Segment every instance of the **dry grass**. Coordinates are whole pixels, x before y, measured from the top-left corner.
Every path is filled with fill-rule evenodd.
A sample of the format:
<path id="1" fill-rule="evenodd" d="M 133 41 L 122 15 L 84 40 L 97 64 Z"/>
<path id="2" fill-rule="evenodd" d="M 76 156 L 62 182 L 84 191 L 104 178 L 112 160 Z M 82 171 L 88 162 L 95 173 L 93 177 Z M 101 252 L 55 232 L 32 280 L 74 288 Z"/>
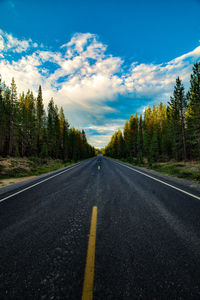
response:
<path id="1" fill-rule="evenodd" d="M 55 159 L 57 160 L 49 159 L 43 159 L 35 157 L 29 158 L 21 158 L 5 157 L 7 158 L 0 157 L 0 187 L 1 187 L 18 182 L 26 180 L 35 176 L 47 173 L 58 169 L 66 166 L 73 163 L 71 162 L 64 163 L 62 160 Z"/>
<path id="2" fill-rule="evenodd" d="M 0 182 L 0 188 L 10 185 L 20 182 L 22 182 L 33 178 L 36 176 L 29 176 L 27 177 L 14 178 L 6 179 L 1 179 Z"/>

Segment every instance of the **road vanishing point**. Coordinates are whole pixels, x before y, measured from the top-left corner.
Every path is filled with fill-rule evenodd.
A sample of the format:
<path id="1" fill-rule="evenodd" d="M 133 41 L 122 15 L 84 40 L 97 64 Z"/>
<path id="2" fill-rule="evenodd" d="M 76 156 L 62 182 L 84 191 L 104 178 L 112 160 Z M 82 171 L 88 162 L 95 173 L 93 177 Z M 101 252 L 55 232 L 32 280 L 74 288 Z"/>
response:
<path id="1" fill-rule="evenodd" d="M 191 187 L 178 180 L 107 158 L 98 156 L 66 168 L 0 190 L 0 299 L 52 299 L 89 300 L 158 299 L 200 299 L 200 189 Z"/>

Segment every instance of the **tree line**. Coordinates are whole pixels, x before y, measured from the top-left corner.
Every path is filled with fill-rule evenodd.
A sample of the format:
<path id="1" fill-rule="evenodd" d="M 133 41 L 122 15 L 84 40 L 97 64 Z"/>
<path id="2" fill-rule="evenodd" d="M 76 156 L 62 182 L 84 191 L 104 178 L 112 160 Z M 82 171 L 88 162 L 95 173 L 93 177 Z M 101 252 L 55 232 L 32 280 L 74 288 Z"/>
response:
<path id="1" fill-rule="evenodd" d="M 124 158 L 130 161 L 137 160 L 137 162 L 142 163 L 146 158 L 149 163 L 160 161 L 167 161 L 170 159 L 174 159 L 178 161 L 183 160 L 200 160 L 200 62 L 193 65 L 193 70 L 191 75 L 189 91 L 186 93 L 183 85 L 179 77 L 176 80 L 173 93 L 167 105 L 163 104 L 162 102 L 156 106 L 145 108 L 143 116 L 131 115 L 129 120 L 125 123 L 123 131 L 119 130 L 113 134 L 110 141 L 104 150 L 104 155 L 116 158 Z"/>
<path id="2" fill-rule="evenodd" d="M 81 131 L 69 126 L 68 122 L 64 115 L 63 108 L 58 109 L 52 97 L 48 104 L 47 113 L 44 108 L 41 85 L 39 88 L 37 96 L 35 99 L 32 91 L 28 90 L 26 94 L 24 92 L 17 96 L 17 88 L 13 77 L 10 88 L 0 79 L 0 156 L 19 156 L 24 157 L 37 156 L 43 158 L 48 158 L 68 160 L 77 160 L 90 157 L 95 155 L 95 148 L 88 144 L 84 130 Z"/>

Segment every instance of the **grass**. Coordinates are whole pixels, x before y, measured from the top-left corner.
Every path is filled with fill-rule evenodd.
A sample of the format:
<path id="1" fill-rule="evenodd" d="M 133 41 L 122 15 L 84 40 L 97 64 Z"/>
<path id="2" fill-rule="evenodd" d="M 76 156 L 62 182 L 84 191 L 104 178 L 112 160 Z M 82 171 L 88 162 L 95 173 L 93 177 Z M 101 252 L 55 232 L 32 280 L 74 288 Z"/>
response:
<path id="1" fill-rule="evenodd" d="M 153 163 L 149 168 L 162 173 L 177 177 L 178 178 L 187 179 L 195 181 L 196 183 L 200 183 L 200 163 L 198 162 L 194 163 L 190 162 L 169 162 L 165 163 Z"/>
<path id="2" fill-rule="evenodd" d="M 8 158 L 0 158 L 0 179 L 19 178 L 21 177 L 36 176 L 43 174 L 48 173 L 75 163 L 74 161 L 70 161 L 64 162 L 61 160 L 55 159 L 57 160 L 49 159 L 43 159 L 35 157 L 27 158 L 12 158 L 6 157 Z"/>
<path id="3" fill-rule="evenodd" d="M 196 161 L 192 161 L 182 162 L 184 161 L 178 162 L 172 161 L 164 162 L 160 162 L 149 164 L 147 161 L 142 163 L 137 161 L 138 160 L 130 159 L 120 159 L 121 161 L 130 163 L 136 166 L 144 167 L 165 174 L 173 176 L 178 178 L 190 180 L 194 181 L 196 183 L 200 183 L 200 162 Z"/>
<path id="4" fill-rule="evenodd" d="M 62 161 L 56 160 L 55 161 L 51 161 L 47 164 L 43 164 L 36 166 L 35 165 L 32 169 L 31 167 L 31 174 L 29 174 L 29 176 L 34 175 L 36 176 L 39 175 L 54 171 L 61 168 L 65 167 L 74 163 L 76 162 L 71 162 L 63 163 Z"/>

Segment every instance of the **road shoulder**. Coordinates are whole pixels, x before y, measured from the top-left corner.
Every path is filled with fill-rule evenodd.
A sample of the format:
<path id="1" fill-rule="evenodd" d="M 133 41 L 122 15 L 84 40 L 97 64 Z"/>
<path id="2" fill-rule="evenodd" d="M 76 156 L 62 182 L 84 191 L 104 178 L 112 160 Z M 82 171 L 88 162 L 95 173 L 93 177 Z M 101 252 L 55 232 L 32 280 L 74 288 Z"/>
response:
<path id="1" fill-rule="evenodd" d="M 164 181 L 169 182 L 172 184 L 180 186 L 180 185 L 186 188 L 188 188 L 198 192 L 200 192 L 200 184 L 198 184 L 191 180 L 178 178 L 173 176 L 157 172 L 157 171 L 145 168 L 146 167 L 139 167 L 132 164 L 115 159 L 111 159 L 117 162 L 119 162 L 135 169 L 146 173 L 146 174 L 154 176 L 159 179 Z"/>

